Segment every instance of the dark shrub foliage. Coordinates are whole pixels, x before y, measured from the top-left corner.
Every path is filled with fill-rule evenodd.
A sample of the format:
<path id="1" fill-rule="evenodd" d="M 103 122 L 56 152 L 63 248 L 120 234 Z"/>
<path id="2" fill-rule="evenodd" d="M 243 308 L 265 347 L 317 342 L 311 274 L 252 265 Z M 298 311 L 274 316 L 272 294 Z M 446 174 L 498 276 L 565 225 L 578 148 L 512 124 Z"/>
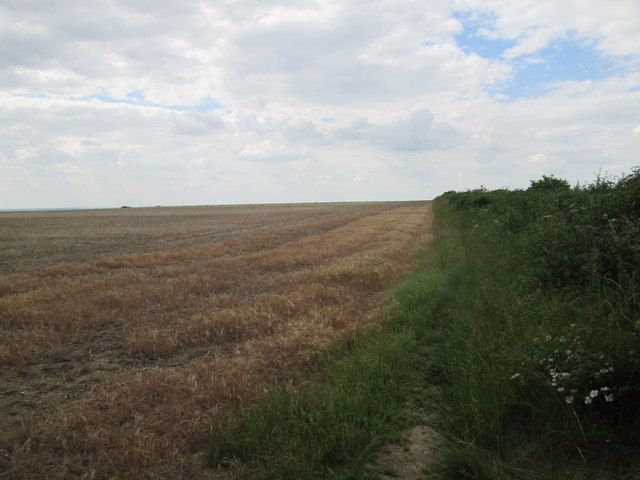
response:
<path id="1" fill-rule="evenodd" d="M 615 181 L 601 177 L 589 186 L 571 188 L 567 181 L 550 176 L 531 182 L 531 186 L 525 191 L 520 190 L 512 191 L 503 190 L 487 191 L 483 189 L 459 193 L 447 192 L 443 197 L 459 209 L 489 210 L 508 232 L 522 232 L 523 256 L 535 272 L 535 278 L 544 286 L 560 287 L 606 281 L 625 285 L 638 281 L 636 272 L 640 270 L 640 169 Z"/>
<path id="2" fill-rule="evenodd" d="M 455 306 L 444 337 L 457 341 L 445 347 L 443 372 L 449 371 L 456 389 L 452 398 L 463 407 L 452 413 L 453 437 L 459 436 L 459 449 L 472 453 L 465 458 L 465 465 L 473 464 L 475 452 L 488 452 L 504 459 L 504 445 L 512 440 L 527 445 L 544 445 L 542 459 L 566 454 L 566 466 L 575 460 L 604 471 L 618 470 L 618 476 L 578 475 L 571 478 L 627 478 L 620 471 L 639 472 L 640 441 L 640 168 L 617 179 L 602 177 L 588 185 L 571 187 L 567 181 L 550 176 L 532 182 L 527 190 L 475 190 L 464 192 L 448 192 L 443 196 L 465 243 L 458 256 L 473 255 L 464 265 L 468 269 L 462 296 L 474 294 L 467 309 Z M 520 460 L 520 450 L 504 461 L 510 465 L 530 466 Z M 500 395 L 482 386 L 492 383 L 501 387 Z M 515 475 L 494 478 L 526 478 Z"/>

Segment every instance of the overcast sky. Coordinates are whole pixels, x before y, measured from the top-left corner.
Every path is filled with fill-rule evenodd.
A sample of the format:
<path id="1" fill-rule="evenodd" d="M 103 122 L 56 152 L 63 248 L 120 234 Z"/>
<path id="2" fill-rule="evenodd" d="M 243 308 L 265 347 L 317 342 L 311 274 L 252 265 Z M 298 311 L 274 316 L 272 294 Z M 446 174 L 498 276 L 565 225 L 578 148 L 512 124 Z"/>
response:
<path id="1" fill-rule="evenodd" d="M 3 0 L 0 4 L 0 209 L 292 202 L 429 199 L 451 189 L 524 187 L 543 174 L 553 174 L 573 182 L 591 181 L 600 171 L 618 175 L 640 164 L 640 0 L 210 0 Z"/>

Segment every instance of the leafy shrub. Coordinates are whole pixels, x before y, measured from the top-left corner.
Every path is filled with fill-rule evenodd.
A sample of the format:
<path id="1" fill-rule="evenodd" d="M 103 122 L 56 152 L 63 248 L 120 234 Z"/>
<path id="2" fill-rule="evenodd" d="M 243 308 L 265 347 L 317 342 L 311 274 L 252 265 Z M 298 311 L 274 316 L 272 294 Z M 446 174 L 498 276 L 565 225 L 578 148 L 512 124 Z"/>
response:
<path id="1" fill-rule="evenodd" d="M 485 455 L 485 474 L 491 478 L 523 478 L 521 468 L 549 469 L 540 478 L 564 478 L 567 471 L 553 471 L 558 461 L 570 470 L 579 461 L 595 468 L 639 469 L 628 464 L 640 447 L 640 243 L 640 169 L 617 179 L 599 178 L 590 185 L 571 187 L 567 181 L 546 175 L 525 190 L 448 192 L 437 201 L 453 212 L 453 223 L 462 241 L 459 262 L 464 273 L 456 305 L 452 306 L 443 338 L 447 339 L 441 357 L 450 387 L 447 416 L 459 464 L 461 451 L 466 451 L 468 466 L 479 472 L 478 455 Z M 593 472 L 575 478 L 593 478 Z"/>
<path id="2" fill-rule="evenodd" d="M 530 191 L 566 191 L 570 190 L 570 185 L 566 180 L 560 179 L 555 178 L 553 175 L 549 176 L 543 175 L 542 179 L 540 180 L 531 181 L 531 185 L 529 188 Z"/>

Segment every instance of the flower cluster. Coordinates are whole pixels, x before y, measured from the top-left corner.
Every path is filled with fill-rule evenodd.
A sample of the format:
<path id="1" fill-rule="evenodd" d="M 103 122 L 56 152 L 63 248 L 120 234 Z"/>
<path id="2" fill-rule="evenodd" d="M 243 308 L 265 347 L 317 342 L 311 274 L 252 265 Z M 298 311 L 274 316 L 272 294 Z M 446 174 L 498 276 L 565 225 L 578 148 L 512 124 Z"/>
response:
<path id="1" fill-rule="evenodd" d="M 576 325 L 571 323 L 569 333 L 554 338 L 550 335 L 534 339 L 541 347 L 541 352 L 549 352 L 540 359 L 539 363 L 543 368 L 550 384 L 561 396 L 567 404 L 583 403 L 589 407 L 598 403 L 610 403 L 616 400 L 615 388 L 611 384 L 614 368 L 608 360 L 602 355 L 588 354 L 581 338 L 576 332 Z M 510 378 L 515 380 L 521 377 L 519 373 Z"/>
<path id="2" fill-rule="evenodd" d="M 602 393 L 604 398 L 606 402 L 610 402 L 614 401 L 615 397 L 613 393 L 607 393 L 612 390 L 608 387 L 600 387 L 600 389 L 592 390 L 590 392 L 585 398 L 584 401 L 585 404 L 590 405 L 594 399 Z"/>

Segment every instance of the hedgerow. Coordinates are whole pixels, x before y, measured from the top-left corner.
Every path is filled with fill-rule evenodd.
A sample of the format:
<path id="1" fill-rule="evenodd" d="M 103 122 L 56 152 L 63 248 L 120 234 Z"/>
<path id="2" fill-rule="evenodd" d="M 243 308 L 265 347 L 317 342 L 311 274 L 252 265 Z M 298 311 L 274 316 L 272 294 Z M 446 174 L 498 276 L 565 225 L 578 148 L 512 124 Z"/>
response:
<path id="1" fill-rule="evenodd" d="M 456 232 L 457 254 L 449 269 L 457 279 L 455 302 L 449 306 L 447 322 L 442 322 L 441 366 L 447 374 L 443 387 L 448 402 L 443 417 L 450 441 L 449 470 L 476 478 L 590 478 L 595 474 L 618 479 L 639 473 L 640 427 L 640 170 L 616 179 L 600 178 L 588 185 L 571 187 L 567 181 L 546 175 L 525 190 L 478 190 L 445 193 L 436 201 L 439 220 Z"/>

